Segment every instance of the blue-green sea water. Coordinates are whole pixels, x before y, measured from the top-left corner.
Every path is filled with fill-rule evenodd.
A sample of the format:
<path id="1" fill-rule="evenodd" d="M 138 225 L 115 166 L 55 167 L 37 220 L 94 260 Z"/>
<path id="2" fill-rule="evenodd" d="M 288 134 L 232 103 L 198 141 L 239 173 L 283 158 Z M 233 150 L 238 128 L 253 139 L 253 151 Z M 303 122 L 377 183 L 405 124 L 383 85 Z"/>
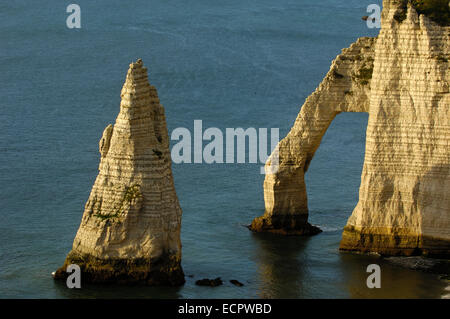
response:
<path id="1" fill-rule="evenodd" d="M 151 83 L 156 86 L 162 103 L 165 107 L 169 133 L 176 127 L 192 128 L 194 119 L 202 119 L 204 127 L 233 128 L 280 128 L 280 137 L 284 137 L 292 125 L 306 97 L 313 92 L 328 70 L 332 59 L 360 36 L 376 36 L 379 30 L 368 28 L 361 19 L 370 3 L 382 4 L 380 0 L 238 0 L 216 1 L 206 0 L 98 1 L 76 0 L 81 8 L 81 29 L 67 29 L 66 24 L 68 1 L 0 1 L 0 298 L 266 298 L 439 298 L 446 294 L 446 284 L 435 275 L 398 267 L 374 257 L 339 253 L 338 248 L 343 227 L 357 202 L 365 145 L 366 114 L 340 114 L 326 134 L 306 176 L 311 222 L 321 227 L 325 232 L 310 238 L 253 234 L 243 227 L 264 212 L 263 187 L 264 176 L 259 173 L 260 164 L 173 164 L 173 170 L 176 188 L 183 211 L 182 231 L 183 265 L 187 282 L 180 288 L 99 286 L 91 285 L 71 291 L 62 283 L 52 281 L 50 273 L 61 265 L 71 246 L 96 175 L 99 161 L 98 142 L 105 126 L 114 121 L 119 109 L 120 92 L 129 63 L 141 57 L 148 68 Z M 367 289 L 366 266 L 378 262 L 382 267 L 382 289 Z M 226 284 L 215 288 L 195 286 L 195 280 L 205 278 L 221 277 Z M 230 278 L 244 282 L 243 288 L 230 285 Z"/>

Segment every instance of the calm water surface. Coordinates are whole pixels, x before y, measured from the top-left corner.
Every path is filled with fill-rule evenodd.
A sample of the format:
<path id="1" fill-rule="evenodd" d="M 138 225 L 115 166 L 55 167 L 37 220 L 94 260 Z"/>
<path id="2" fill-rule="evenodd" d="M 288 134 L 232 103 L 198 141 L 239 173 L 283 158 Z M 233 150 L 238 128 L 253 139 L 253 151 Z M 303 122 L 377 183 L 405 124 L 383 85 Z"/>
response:
<path id="1" fill-rule="evenodd" d="M 149 69 L 150 80 L 157 88 L 167 116 L 169 132 L 178 127 L 192 128 L 194 119 L 202 119 L 204 127 L 254 127 L 279 128 L 282 138 L 291 127 L 304 100 L 316 87 L 328 70 L 331 60 L 360 36 L 375 36 L 379 30 L 369 30 L 361 19 L 368 4 L 382 2 L 377 0 L 317 1 L 296 0 L 220 1 L 198 0 L 189 2 L 172 0 L 138 1 L 78 1 L 82 11 L 82 30 L 68 30 L 65 25 L 65 1 L 1 1 L 0 6 L 0 269 L 0 298 L 166 297 L 171 298 L 348 298 L 384 297 L 393 298 L 441 298 L 446 285 L 433 275 L 384 264 L 375 257 L 344 254 L 337 252 L 342 229 L 356 204 L 364 154 L 367 114 L 344 114 L 338 116 L 327 133 L 308 171 L 307 180 L 311 222 L 320 226 L 325 232 L 312 238 L 288 238 L 250 233 L 244 226 L 263 213 L 263 175 L 258 174 L 260 165 L 174 165 L 175 184 L 183 211 L 182 235 L 184 267 L 187 283 L 179 288 L 89 286 L 75 292 L 51 280 L 50 273 L 60 266 L 70 248 L 81 219 L 84 206 L 97 173 L 99 157 L 98 141 L 105 126 L 113 122 L 119 110 L 120 92 L 129 63 L 140 57 Z M 367 265 L 374 262 L 382 264 L 382 289 L 371 291 L 365 286 Z M 196 279 L 219 276 L 226 281 L 222 287 L 208 288 L 195 286 Z M 236 287 L 228 283 L 231 278 L 244 282 L 245 287 Z"/>

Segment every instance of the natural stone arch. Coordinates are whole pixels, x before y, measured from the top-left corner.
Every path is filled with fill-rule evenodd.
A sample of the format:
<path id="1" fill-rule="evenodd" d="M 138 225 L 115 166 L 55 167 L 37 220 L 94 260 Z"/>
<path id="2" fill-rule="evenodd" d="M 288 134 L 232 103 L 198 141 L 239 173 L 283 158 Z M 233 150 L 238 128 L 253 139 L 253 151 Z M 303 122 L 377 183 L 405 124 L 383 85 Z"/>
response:
<path id="1" fill-rule="evenodd" d="M 384 0 L 380 33 L 376 39 L 361 39 L 344 51 L 333 63 L 331 69 L 317 90 L 306 100 L 294 125 L 286 138 L 282 140 L 266 164 L 267 172 L 272 172 L 276 162 L 276 153 L 280 155 L 279 170 L 267 175 L 264 184 L 265 214 L 254 220 L 250 228 L 255 231 L 265 231 L 287 234 L 313 234 L 320 231 L 307 223 L 308 212 L 304 174 L 326 130 L 337 113 L 348 111 L 364 111 L 369 113 L 366 135 L 365 156 L 359 191 L 359 201 L 347 222 L 340 245 L 341 251 L 374 252 L 386 255 L 429 255 L 447 258 L 450 254 L 450 155 L 449 151 L 450 131 L 450 100 L 448 68 L 450 33 L 449 23 L 438 23 L 426 15 L 417 13 L 414 3 L 406 0 Z"/>
<path id="2" fill-rule="evenodd" d="M 308 235 L 320 232 L 318 228 L 310 225 L 307 221 L 308 217 L 307 195 L 304 175 L 329 126 L 338 113 L 345 112 L 368 112 L 369 104 L 370 83 L 373 67 L 375 38 L 361 38 L 341 53 L 333 62 L 330 70 L 318 88 L 311 96 L 307 98 L 292 128 L 288 134 L 279 144 L 266 165 L 269 167 L 276 163 L 273 159 L 274 154 L 279 154 L 278 169 L 275 174 L 267 174 L 264 183 L 265 214 L 257 218 L 251 224 L 250 229 L 257 232 L 265 231 L 285 234 Z"/>

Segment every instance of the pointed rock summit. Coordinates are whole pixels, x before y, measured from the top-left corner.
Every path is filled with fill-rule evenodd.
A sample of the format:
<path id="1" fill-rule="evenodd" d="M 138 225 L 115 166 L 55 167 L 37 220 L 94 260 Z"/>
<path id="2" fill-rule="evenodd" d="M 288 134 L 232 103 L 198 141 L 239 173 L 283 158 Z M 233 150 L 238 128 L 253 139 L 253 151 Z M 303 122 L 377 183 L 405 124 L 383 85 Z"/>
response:
<path id="1" fill-rule="evenodd" d="M 180 230 L 182 213 L 175 190 L 172 173 L 168 134 L 163 107 L 160 103 L 155 87 L 149 84 L 147 70 L 140 59 L 130 65 L 121 93 L 120 111 L 114 125 L 107 126 L 99 143 L 100 159 L 99 172 L 86 205 L 80 226 L 75 238 L 72 249 L 68 255 L 63 266 L 53 275 L 57 279 L 67 278 L 66 267 L 74 263 L 81 268 L 81 281 L 86 282 L 144 283 L 150 285 L 180 285 L 184 283 L 184 276 L 181 266 L 181 253 Z"/>

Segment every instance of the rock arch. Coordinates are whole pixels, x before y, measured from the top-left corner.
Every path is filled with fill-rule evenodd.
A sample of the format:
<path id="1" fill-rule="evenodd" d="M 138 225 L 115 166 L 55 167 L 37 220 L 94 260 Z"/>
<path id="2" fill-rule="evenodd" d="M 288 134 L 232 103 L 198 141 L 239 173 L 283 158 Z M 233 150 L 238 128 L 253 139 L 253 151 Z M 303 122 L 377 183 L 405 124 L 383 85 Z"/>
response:
<path id="1" fill-rule="evenodd" d="M 307 223 L 308 215 L 307 196 L 304 175 L 326 131 L 336 115 L 342 112 L 368 112 L 369 104 L 370 84 L 373 67 L 375 38 L 361 38 L 340 54 L 333 62 L 330 70 L 316 91 L 305 102 L 292 128 L 288 134 L 278 145 L 279 162 L 278 171 L 274 174 L 267 174 L 264 184 L 265 215 L 255 219 L 250 227 L 254 231 L 260 232 L 265 231 L 285 234 L 308 235 L 320 232 L 318 228 Z M 267 166 L 273 165 L 270 158 Z"/>
<path id="2" fill-rule="evenodd" d="M 423 14 L 419 15 L 411 3 L 404 0 L 384 0 L 380 33 L 376 39 L 362 38 L 341 53 L 333 62 L 330 70 L 321 84 L 305 102 L 290 132 L 278 145 L 266 164 L 266 168 L 272 168 L 276 162 L 273 157 L 279 153 L 278 170 L 273 174 L 267 174 L 264 183 L 265 214 L 254 219 L 249 228 L 257 232 L 271 232 L 285 234 L 310 235 L 321 231 L 308 223 L 308 210 L 304 175 L 329 125 L 339 112 L 369 112 L 369 117 L 366 135 L 366 149 L 358 202 L 344 229 L 340 249 L 348 251 L 373 252 L 389 255 L 430 255 L 444 257 L 450 256 L 450 97 L 449 90 L 450 26 L 436 23 Z"/>

